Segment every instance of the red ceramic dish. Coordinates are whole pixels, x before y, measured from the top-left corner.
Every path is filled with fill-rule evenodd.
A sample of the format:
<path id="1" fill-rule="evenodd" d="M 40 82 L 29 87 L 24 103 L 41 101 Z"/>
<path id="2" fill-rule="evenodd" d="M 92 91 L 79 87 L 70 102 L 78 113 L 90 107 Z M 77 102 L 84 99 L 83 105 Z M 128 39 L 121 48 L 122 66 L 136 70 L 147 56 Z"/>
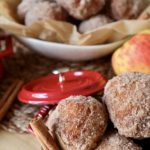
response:
<path id="1" fill-rule="evenodd" d="M 59 81 L 59 77 L 60 75 L 56 74 L 58 75 L 51 74 L 49 75 L 36 80 L 34 80 L 28 83 L 23 87 L 18 96 L 18 98 L 21 102 L 33 104 L 57 104 L 60 100 L 70 96 L 73 95 L 83 95 L 85 96 L 90 95 L 96 92 L 101 91 L 104 87 L 106 83 L 106 80 L 100 73 L 92 71 L 71 71 L 73 72 L 69 72 L 63 73 L 63 77 L 65 80 L 61 82 Z"/>
<path id="2" fill-rule="evenodd" d="M 13 46 L 11 37 L 9 36 L 3 36 L 1 37 L 0 38 L 0 79 L 3 75 L 3 66 L 1 60 L 3 58 L 6 56 L 10 55 L 11 53 L 12 55 L 13 50 Z"/>
<path id="3" fill-rule="evenodd" d="M 1 60 L 0 62 L 0 78 L 2 78 L 4 70 L 3 72 L 3 66 Z"/>
<path id="4" fill-rule="evenodd" d="M 11 54 L 12 54 L 13 47 L 12 40 L 11 36 L 4 36 L 0 37 L 0 48 L 1 46 L 0 54 L 0 58 L 2 58 Z"/>

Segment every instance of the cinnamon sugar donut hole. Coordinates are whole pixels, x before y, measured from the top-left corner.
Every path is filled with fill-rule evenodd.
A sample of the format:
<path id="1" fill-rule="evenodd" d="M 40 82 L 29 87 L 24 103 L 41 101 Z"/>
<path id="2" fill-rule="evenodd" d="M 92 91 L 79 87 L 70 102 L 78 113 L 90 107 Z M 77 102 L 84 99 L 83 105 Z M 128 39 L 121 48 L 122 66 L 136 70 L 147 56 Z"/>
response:
<path id="1" fill-rule="evenodd" d="M 20 19 L 23 20 L 24 19 L 27 12 L 34 7 L 34 5 L 38 3 L 39 2 L 45 1 L 43 0 L 22 0 L 20 4 L 18 5 L 17 9 L 17 13 Z"/>
<path id="2" fill-rule="evenodd" d="M 106 84 L 104 92 L 104 96 L 103 99 L 108 109 L 109 114 L 112 121 L 114 125 L 118 130 L 119 134 L 124 136 L 133 138 L 137 139 L 141 139 L 150 137 L 150 75 L 141 73 L 132 72 L 130 73 L 126 73 L 113 78 Z"/>
<path id="3" fill-rule="evenodd" d="M 100 140 L 103 135 L 107 126 L 108 116 L 104 105 L 95 99 L 96 98 L 81 96 L 72 96 L 70 97 L 65 99 L 60 102 L 54 111 L 50 113 L 47 123 L 47 125 L 50 130 L 57 138 L 61 144 L 61 147 L 66 150 L 89 150 L 93 149 L 97 146 L 97 142 Z"/>
<path id="4" fill-rule="evenodd" d="M 120 135 L 116 132 L 112 132 L 114 133 L 110 133 L 105 136 L 104 137 L 97 148 L 95 149 L 98 150 L 142 150 L 142 148 L 134 143 L 131 139 L 127 139 L 126 137 Z"/>
<path id="5" fill-rule="evenodd" d="M 142 0 L 110 0 L 110 10 L 112 18 L 117 20 L 124 19 L 134 19 L 138 17 L 139 15 L 143 10 L 146 6 L 146 2 Z"/>
<path id="6" fill-rule="evenodd" d="M 25 23 L 28 27 L 29 26 L 35 22 L 40 21 L 48 21 L 52 19 L 53 20 L 65 21 L 67 18 L 67 14 L 65 10 L 60 6 L 54 2 L 43 1 L 45 2 L 40 2 L 35 5 L 32 9 L 28 11 L 25 17 Z"/>
<path id="7" fill-rule="evenodd" d="M 97 15 L 95 16 L 90 18 L 82 22 L 79 27 L 79 31 L 82 33 L 84 33 L 88 31 L 90 31 L 99 27 L 101 27 L 109 23 L 113 22 L 114 21 L 107 16 L 105 15 Z"/>
<path id="8" fill-rule="evenodd" d="M 77 19 L 82 20 L 83 20 L 92 16 L 98 13 L 103 8 L 105 4 L 105 0 L 56 0 L 56 2 L 60 5 L 65 9 L 66 9 L 71 16 Z"/>

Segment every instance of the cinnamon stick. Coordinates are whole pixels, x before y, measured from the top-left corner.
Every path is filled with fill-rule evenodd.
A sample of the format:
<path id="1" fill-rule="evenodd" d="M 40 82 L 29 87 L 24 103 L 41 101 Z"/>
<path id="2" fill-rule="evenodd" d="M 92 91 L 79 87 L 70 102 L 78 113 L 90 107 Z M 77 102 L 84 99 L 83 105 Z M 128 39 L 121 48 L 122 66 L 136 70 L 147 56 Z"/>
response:
<path id="1" fill-rule="evenodd" d="M 4 95 L 4 97 L 2 98 L 0 110 L 0 121 L 1 121 L 9 109 L 15 99 L 18 92 L 22 85 L 23 85 L 23 81 L 19 80 L 18 80 L 16 81 L 12 84 L 12 85 L 6 92 Z"/>
<path id="2" fill-rule="evenodd" d="M 0 100 L 0 110 L 2 108 L 8 97 L 14 89 L 17 83 L 17 80 L 13 81 L 13 82 L 4 94 L 2 98 Z"/>
<path id="3" fill-rule="evenodd" d="M 40 143 L 43 149 L 46 150 L 60 150 L 59 148 L 52 137 L 48 131 L 48 129 L 44 124 L 41 119 L 37 120 L 33 120 L 30 124 L 33 131 L 37 139 Z"/>

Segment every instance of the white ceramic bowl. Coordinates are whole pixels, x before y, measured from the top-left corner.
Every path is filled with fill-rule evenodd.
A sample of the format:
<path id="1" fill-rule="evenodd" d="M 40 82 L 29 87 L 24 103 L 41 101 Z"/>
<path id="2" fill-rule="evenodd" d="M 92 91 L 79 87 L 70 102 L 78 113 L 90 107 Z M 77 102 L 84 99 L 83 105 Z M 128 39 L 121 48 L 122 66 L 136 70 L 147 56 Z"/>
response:
<path id="1" fill-rule="evenodd" d="M 111 53 L 124 42 L 124 40 L 116 42 L 109 44 L 98 45 L 92 46 L 84 46 L 70 45 L 58 43 L 44 41 L 36 39 L 24 37 L 17 37 L 18 40 L 28 47 L 41 54 L 47 57 L 52 58 L 60 59 L 64 60 L 75 61 L 82 61 L 95 59 L 109 54 Z"/>

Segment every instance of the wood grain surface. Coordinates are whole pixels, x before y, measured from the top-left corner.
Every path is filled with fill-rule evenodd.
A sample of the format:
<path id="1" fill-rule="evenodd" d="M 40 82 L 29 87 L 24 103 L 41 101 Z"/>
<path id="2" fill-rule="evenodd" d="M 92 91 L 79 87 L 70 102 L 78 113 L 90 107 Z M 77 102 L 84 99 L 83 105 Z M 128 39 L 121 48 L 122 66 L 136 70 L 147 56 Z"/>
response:
<path id="1" fill-rule="evenodd" d="M 23 134 L 11 133 L 6 131 L 0 130 L 0 150 L 11 150 L 9 149 L 14 150 L 41 150 L 41 148 L 37 141 L 32 135 L 28 134 Z"/>

